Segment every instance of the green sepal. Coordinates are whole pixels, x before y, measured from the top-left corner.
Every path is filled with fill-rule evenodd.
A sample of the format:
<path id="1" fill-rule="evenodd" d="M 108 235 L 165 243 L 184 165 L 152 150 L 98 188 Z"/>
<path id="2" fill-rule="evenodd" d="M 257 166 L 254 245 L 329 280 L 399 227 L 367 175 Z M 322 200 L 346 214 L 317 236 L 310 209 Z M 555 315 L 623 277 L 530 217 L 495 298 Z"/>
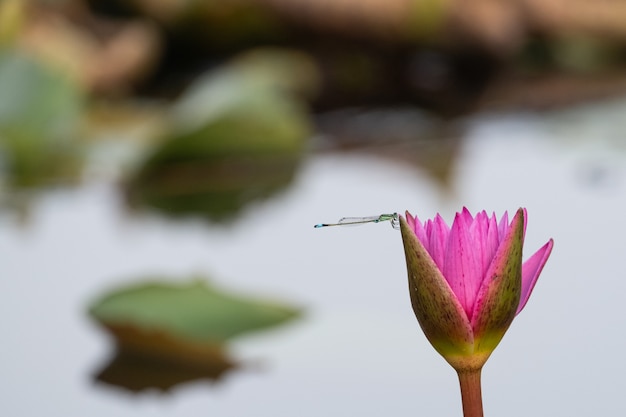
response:
<path id="1" fill-rule="evenodd" d="M 523 209 L 518 209 L 507 235 L 501 243 L 483 281 L 476 300 L 472 322 L 473 333 L 475 338 L 475 352 L 490 354 L 497 346 L 515 317 L 521 294 L 522 278 L 522 251 L 524 236 L 524 214 Z"/>
<path id="2" fill-rule="evenodd" d="M 470 323 L 463 308 L 432 258 L 411 229 L 404 218 L 400 217 L 401 232 L 406 256 L 410 296 L 414 312 L 421 327 L 433 347 L 454 367 L 458 357 L 465 358 L 473 354 L 474 337 Z"/>

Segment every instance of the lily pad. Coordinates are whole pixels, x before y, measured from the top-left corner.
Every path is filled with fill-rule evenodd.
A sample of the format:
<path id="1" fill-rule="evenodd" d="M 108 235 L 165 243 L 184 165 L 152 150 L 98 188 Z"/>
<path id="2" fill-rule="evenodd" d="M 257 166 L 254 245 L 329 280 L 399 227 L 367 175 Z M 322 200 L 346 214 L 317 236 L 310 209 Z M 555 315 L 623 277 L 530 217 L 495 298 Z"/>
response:
<path id="1" fill-rule="evenodd" d="M 229 356 L 227 342 L 233 338 L 255 331 L 265 330 L 287 322 L 298 316 L 299 310 L 286 305 L 228 293 L 200 280 L 184 283 L 173 283 L 163 280 L 134 285 L 116 290 L 104 296 L 90 307 L 89 314 L 114 337 L 116 345 L 116 353 L 107 365 L 95 374 L 95 378 L 99 381 L 136 392 L 153 387 L 165 391 L 176 385 L 195 380 L 217 381 L 230 371 L 238 367 L 238 363 Z"/>
<path id="2" fill-rule="evenodd" d="M 19 52 L 7 49 L 0 51 L 0 137 L 0 152 L 11 184 L 19 186 L 33 186 L 75 179 L 78 175 L 80 164 L 80 154 L 75 141 L 81 119 L 83 102 L 81 92 L 66 77 L 46 67 L 37 61 Z"/>
<path id="3" fill-rule="evenodd" d="M 164 339 L 183 342 L 193 345 L 220 346 L 232 338 L 254 331 L 265 329 L 287 322 L 298 315 L 298 310 L 281 304 L 253 299 L 228 293 L 199 280 L 188 283 L 178 284 L 162 282 L 144 283 L 115 291 L 105 296 L 90 307 L 89 314 L 107 328 L 116 330 L 116 336 L 124 336 L 119 341 L 132 338 L 128 331 L 129 327 L 150 335 L 162 334 Z"/>
<path id="4" fill-rule="evenodd" d="M 299 54 L 272 50 L 264 53 L 248 54 L 234 60 L 232 64 L 209 73 L 195 83 L 172 109 L 172 129 L 164 138 L 161 146 L 152 153 L 129 182 L 130 201 L 135 206 L 153 208 L 170 215 L 199 215 L 214 221 L 231 220 L 249 203 L 266 198 L 289 185 L 294 175 L 313 127 L 302 94 L 310 91 L 314 78 L 305 57 Z M 302 70 L 304 84 L 298 84 L 295 77 L 285 75 L 291 73 L 290 69 Z"/>

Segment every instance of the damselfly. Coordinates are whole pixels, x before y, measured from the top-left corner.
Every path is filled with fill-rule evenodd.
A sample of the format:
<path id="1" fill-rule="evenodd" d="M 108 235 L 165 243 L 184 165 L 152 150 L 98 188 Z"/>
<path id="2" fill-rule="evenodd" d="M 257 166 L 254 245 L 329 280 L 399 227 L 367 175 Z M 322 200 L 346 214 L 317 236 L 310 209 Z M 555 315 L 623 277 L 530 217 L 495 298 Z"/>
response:
<path id="1" fill-rule="evenodd" d="M 337 223 L 323 223 L 314 225 L 315 228 L 327 227 L 332 226 L 340 226 L 357 225 L 369 223 L 378 223 L 386 221 L 390 221 L 393 228 L 395 229 L 399 229 L 399 218 L 397 213 L 393 213 L 391 214 L 382 214 L 377 216 L 361 217 L 344 217 L 340 219 Z"/>

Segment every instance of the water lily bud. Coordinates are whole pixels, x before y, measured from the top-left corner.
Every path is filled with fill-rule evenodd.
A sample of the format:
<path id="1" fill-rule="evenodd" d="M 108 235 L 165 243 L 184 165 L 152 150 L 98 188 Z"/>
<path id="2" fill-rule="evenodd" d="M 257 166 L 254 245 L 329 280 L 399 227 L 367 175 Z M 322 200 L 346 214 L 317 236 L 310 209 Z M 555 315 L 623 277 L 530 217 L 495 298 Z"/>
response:
<path id="1" fill-rule="evenodd" d="M 494 213 L 490 217 L 484 210 L 474 216 L 465 208 L 457 214 L 451 227 L 438 215 L 422 224 L 418 218 L 406 212 L 406 218 L 400 217 L 401 232 L 405 250 L 412 306 L 420 325 L 431 344 L 458 372 L 477 370 L 481 368 L 498 344 L 514 318 L 524 307 L 542 269 L 550 254 L 553 244 L 552 239 L 522 264 L 522 250 L 526 225 L 526 209 L 519 209 L 510 223 L 506 212 L 498 222 Z"/>

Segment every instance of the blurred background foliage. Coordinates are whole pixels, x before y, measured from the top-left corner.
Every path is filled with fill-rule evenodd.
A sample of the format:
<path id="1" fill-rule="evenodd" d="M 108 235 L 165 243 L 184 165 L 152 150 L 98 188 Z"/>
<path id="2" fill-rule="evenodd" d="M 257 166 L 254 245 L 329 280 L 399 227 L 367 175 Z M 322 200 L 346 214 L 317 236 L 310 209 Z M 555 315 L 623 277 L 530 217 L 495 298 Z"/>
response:
<path id="1" fill-rule="evenodd" d="M 130 195 L 134 202 L 158 208 L 167 213 L 176 214 L 196 213 L 214 220 L 232 219 L 249 202 L 272 194 L 288 185 L 293 177 L 307 140 L 312 133 L 310 117 L 300 94 L 315 90 L 317 77 L 314 66 L 306 55 L 282 51 L 258 50 L 238 58 L 233 62 L 203 76 L 191 85 L 172 107 L 169 131 L 144 162 L 130 182 Z"/>
<path id="2" fill-rule="evenodd" d="M 417 144 L 445 120 L 486 108 L 521 107 L 541 108 L 615 94 L 626 89 L 624 71 L 626 2 L 615 0 L 592 5 L 583 1 L 405 0 L 382 1 L 270 0 L 204 1 L 190 0 L 4 0 L 0 5 L 0 120 L 1 164 L 4 194 L 76 182 L 94 168 L 108 149 L 108 174 L 116 173 L 134 207 L 147 207 L 175 215 L 195 214 L 216 221 L 231 219 L 248 203 L 271 195 L 290 184 L 304 149 L 318 146 L 339 148 L 373 143 L 371 137 L 398 136 L 399 126 L 412 126 L 399 136 L 412 136 Z M 366 132 L 345 128 L 355 125 L 354 117 L 373 120 Z M 395 132 L 389 133 L 388 114 L 407 114 L 406 109 L 413 113 L 406 120 L 396 116 Z M 331 142 L 309 141 L 320 135 Z"/>
<path id="3" fill-rule="evenodd" d="M 56 73 L 18 50 L 8 49 L 0 52 L 0 90 L 4 99 L 0 99 L 0 145 L 2 150 L 3 164 L 7 174 L 9 185 L 17 187 L 29 187 L 73 180 L 79 176 L 80 169 L 81 151 L 77 135 L 81 120 L 84 105 L 82 93 L 78 87 L 60 74 Z"/>
<path id="4" fill-rule="evenodd" d="M 136 0 L 0 0 L 0 201 L 6 206 L 28 210 L 24 197 L 51 187 L 67 187 L 94 178 L 116 184 L 133 210 L 149 210 L 178 217 L 195 216 L 211 222 L 233 222 L 250 204 L 276 196 L 292 183 L 308 151 L 325 152 L 358 149 L 422 170 L 445 186 L 459 149 L 456 121 L 472 112 L 508 108 L 544 109 L 626 92 L 626 0 L 591 2 L 584 0 Z M 235 334 L 284 322 L 296 315 L 292 308 L 270 308 L 227 296 L 207 285 L 176 286 L 163 283 L 121 290 L 92 305 L 89 313 L 115 337 L 118 353 L 97 378 L 138 391 L 150 385 L 165 389 L 183 381 L 206 377 L 215 379 L 236 365 L 223 346 Z"/>

